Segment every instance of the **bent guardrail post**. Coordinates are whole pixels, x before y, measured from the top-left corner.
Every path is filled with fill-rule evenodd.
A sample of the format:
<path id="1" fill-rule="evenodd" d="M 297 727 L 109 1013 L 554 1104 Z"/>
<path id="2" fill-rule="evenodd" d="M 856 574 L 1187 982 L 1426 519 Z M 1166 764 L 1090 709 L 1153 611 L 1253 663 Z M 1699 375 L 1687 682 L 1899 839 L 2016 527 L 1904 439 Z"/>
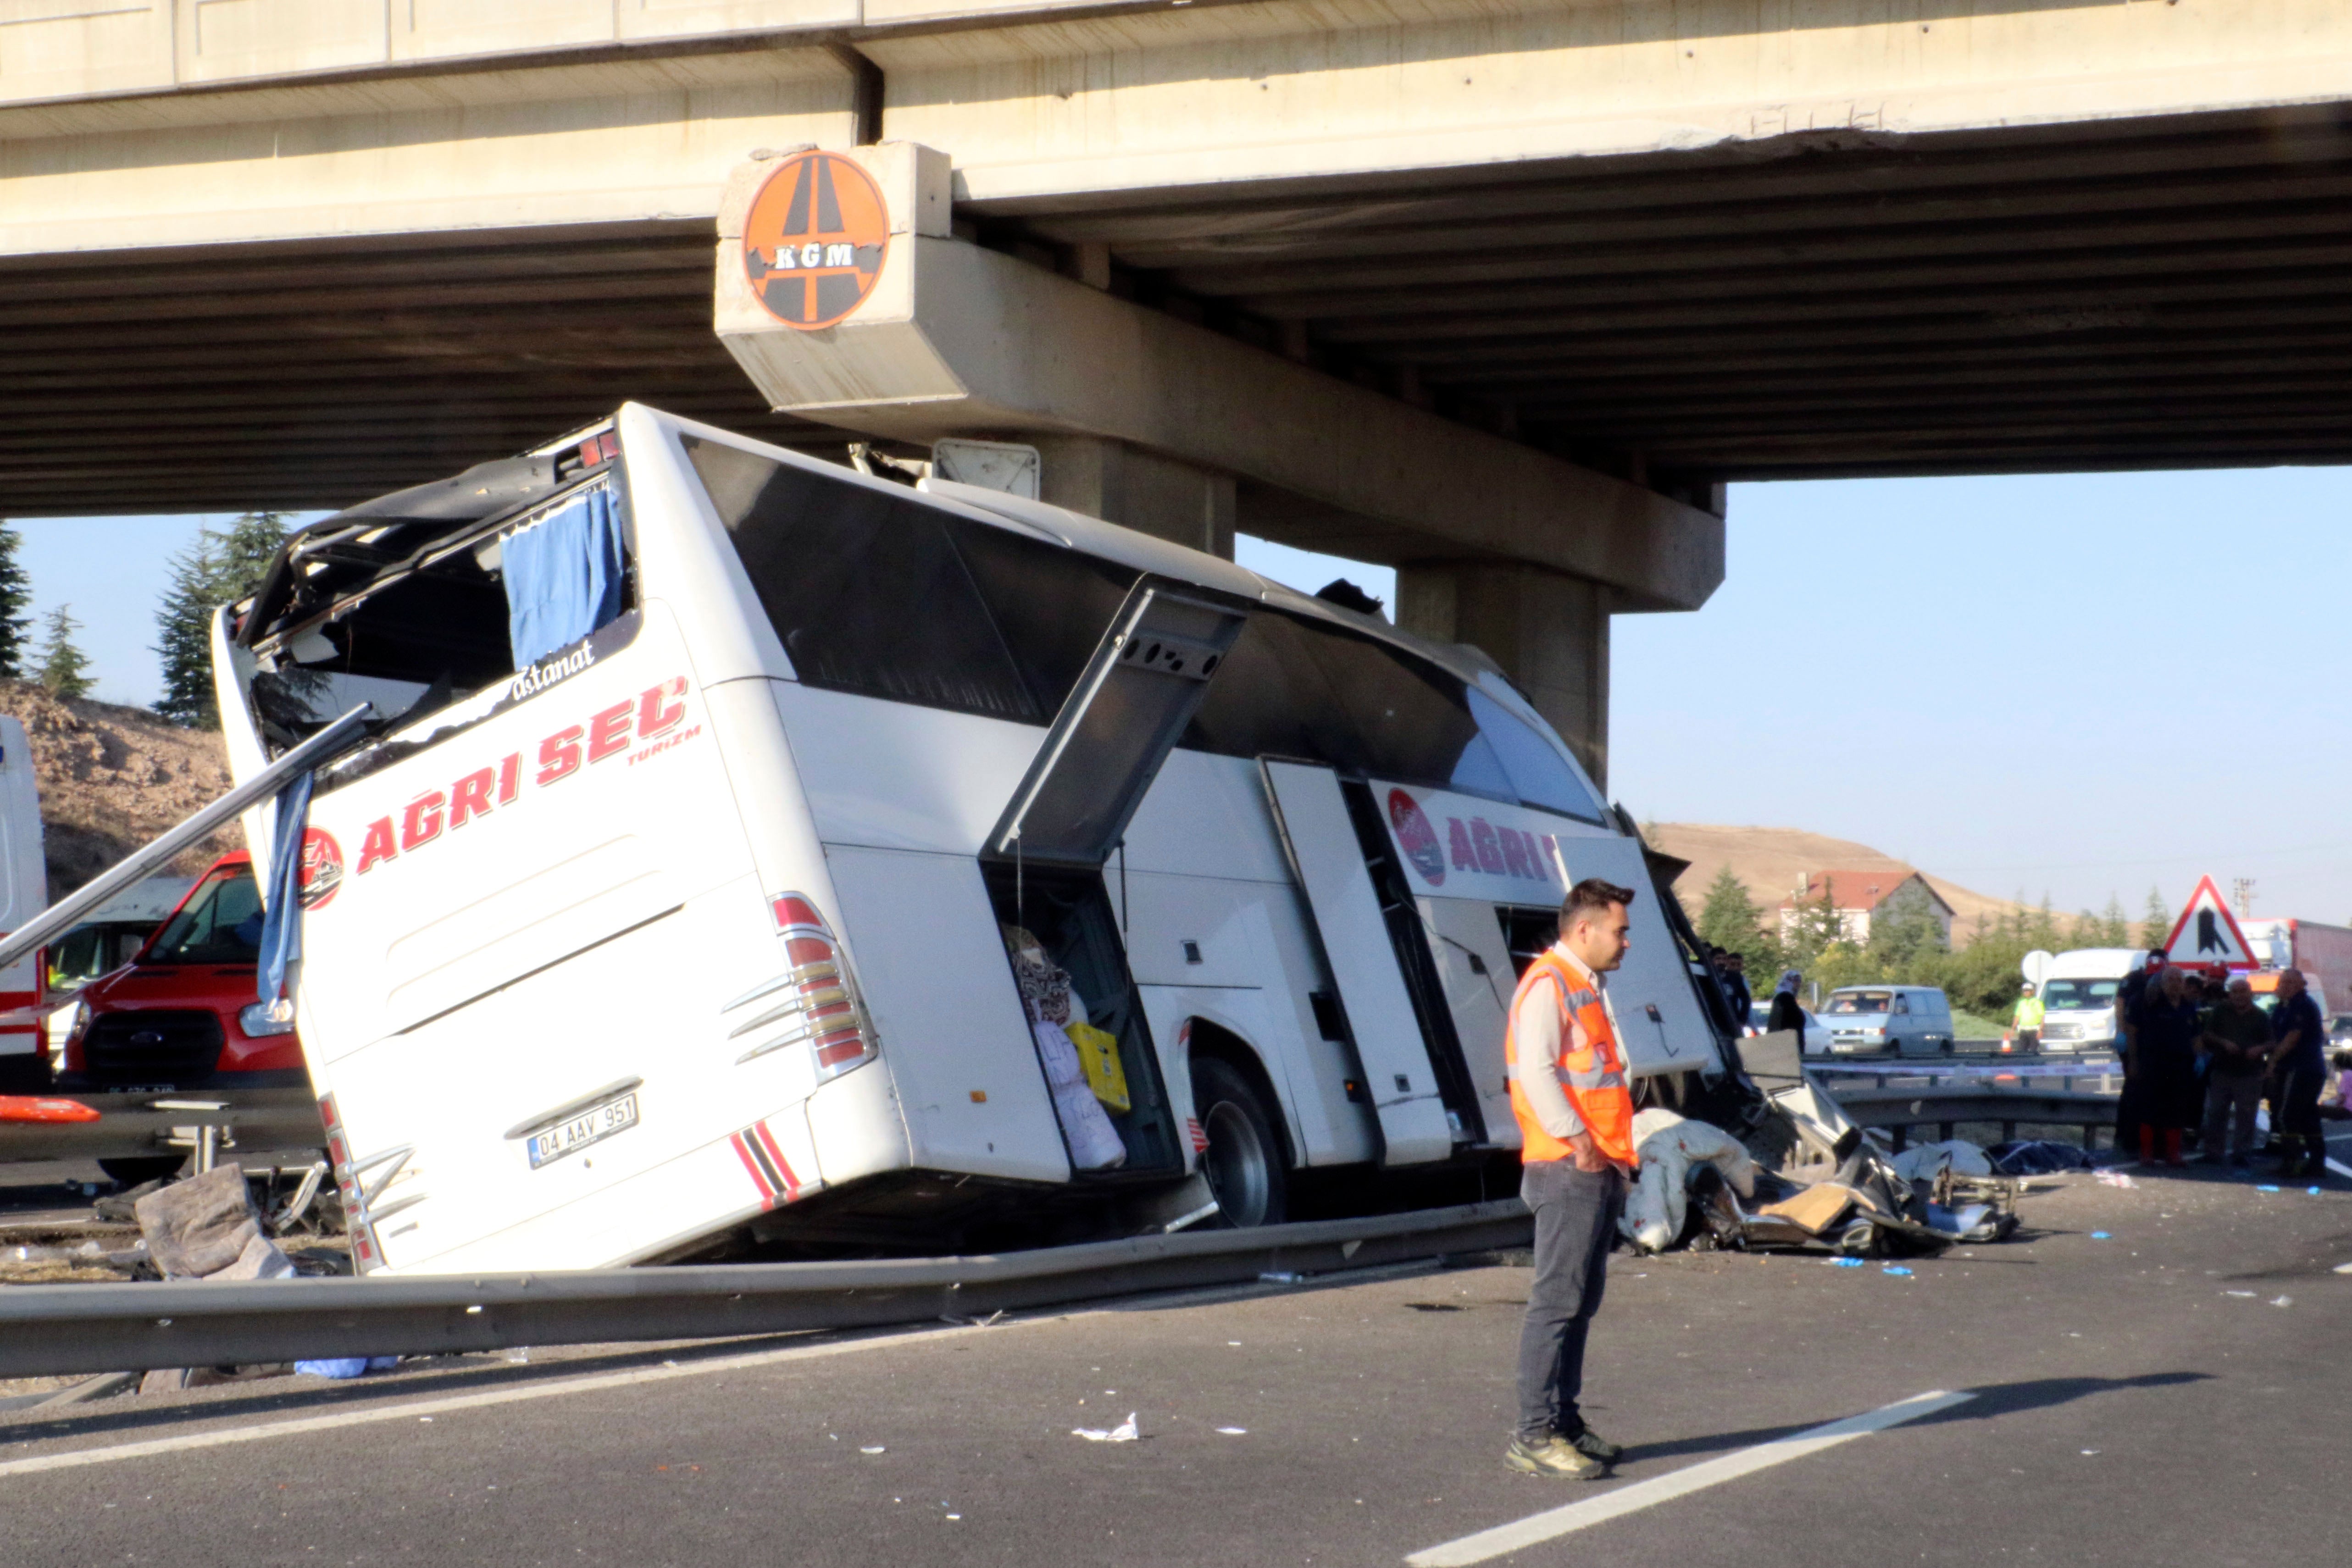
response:
<path id="1" fill-rule="evenodd" d="M 5 969 L 67 931 L 117 894 L 148 875 L 263 799 L 275 794 L 287 779 L 331 758 L 359 737 L 373 705 L 362 703 L 253 776 L 78 890 L 0 939 L 0 969 Z"/>
<path id="2" fill-rule="evenodd" d="M 1330 1272 L 1527 1244 L 1532 1218 L 1517 1199 L 1408 1214 L 1214 1232 L 1189 1231 L 1007 1255 L 876 1261 L 688 1266 L 533 1274 L 22 1286 L 0 1290 L 0 1377 L 353 1356 L 483 1351 L 518 1346 L 705 1338 L 906 1324 L 1156 1291 L 1254 1281 L 1262 1271 Z"/>

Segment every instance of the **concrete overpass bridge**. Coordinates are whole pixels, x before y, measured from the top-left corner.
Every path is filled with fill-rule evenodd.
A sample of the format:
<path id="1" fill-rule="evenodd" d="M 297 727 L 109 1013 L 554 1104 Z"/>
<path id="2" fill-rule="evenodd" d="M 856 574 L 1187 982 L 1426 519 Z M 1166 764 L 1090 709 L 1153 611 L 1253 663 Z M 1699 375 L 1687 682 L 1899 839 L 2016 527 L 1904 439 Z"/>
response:
<path id="1" fill-rule="evenodd" d="M 28 515 L 338 505 L 526 445 L 633 397 L 807 446 L 977 434 L 1038 445 L 1047 497 L 1216 549 L 1239 530 L 1400 566 L 1402 621 L 1493 652 L 1601 768 L 1610 614 L 1697 606 L 1721 578 L 1724 482 L 1779 476 L 2343 461 L 2352 451 L 2351 11 L 2332 0 L 0 0 L 0 514 Z M 779 153 L 851 149 L 891 196 L 892 257 L 871 299 L 840 327 L 798 333 L 746 309 L 740 240 L 711 248 Z"/>

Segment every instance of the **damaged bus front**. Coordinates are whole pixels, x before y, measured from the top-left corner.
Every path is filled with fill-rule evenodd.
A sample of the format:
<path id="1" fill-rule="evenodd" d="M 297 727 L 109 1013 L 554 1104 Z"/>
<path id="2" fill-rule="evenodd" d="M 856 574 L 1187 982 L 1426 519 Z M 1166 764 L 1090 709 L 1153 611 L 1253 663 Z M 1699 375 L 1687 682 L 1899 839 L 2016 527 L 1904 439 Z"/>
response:
<path id="1" fill-rule="evenodd" d="M 362 505 L 303 530 L 214 634 L 221 710 L 240 779 L 364 701 L 370 736 L 297 789 L 247 817 L 264 887 L 299 887 L 273 915 L 299 931 L 287 980 L 363 1268 L 416 1271 L 583 1267 L 709 1256 L 895 1250 L 1070 1239 L 1118 1225 L 1278 1221 L 1299 1170 L 1444 1168 L 1514 1147 L 1501 1049 L 1504 1005 L 1571 880 L 1595 874 L 1641 888 L 1633 950 L 1612 994 L 1635 1072 L 1666 1085 L 1717 1071 L 1717 1040 L 1630 837 L 1522 696 L 1473 654 L 1423 643 L 1207 556 L 1030 501 L 929 480 L 914 490 L 634 405 L 546 449 Z M 267 862 L 299 841 L 299 870 Z"/>

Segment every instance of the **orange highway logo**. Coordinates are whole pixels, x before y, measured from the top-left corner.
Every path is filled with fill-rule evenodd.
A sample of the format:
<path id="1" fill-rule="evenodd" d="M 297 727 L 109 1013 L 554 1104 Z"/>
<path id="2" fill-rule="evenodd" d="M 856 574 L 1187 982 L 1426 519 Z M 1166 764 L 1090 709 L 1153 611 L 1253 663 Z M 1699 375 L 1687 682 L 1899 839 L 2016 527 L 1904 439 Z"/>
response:
<path id="1" fill-rule="evenodd" d="M 856 162 L 837 153 L 807 151 L 780 162 L 754 196 L 743 234 L 743 263 L 753 292 L 776 319 L 800 329 L 815 329 L 837 324 L 865 301 L 877 280 L 888 243 L 888 218 L 882 193 L 871 177 Z"/>

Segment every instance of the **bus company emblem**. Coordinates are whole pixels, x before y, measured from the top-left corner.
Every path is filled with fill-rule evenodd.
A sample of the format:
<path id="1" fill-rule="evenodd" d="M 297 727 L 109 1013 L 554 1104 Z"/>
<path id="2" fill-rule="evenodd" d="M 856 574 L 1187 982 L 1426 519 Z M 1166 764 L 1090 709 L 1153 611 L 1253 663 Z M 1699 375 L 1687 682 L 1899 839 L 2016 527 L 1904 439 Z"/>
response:
<path id="1" fill-rule="evenodd" d="M 1391 789 L 1388 800 L 1388 810 L 1392 828 L 1403 852 L 1418 872 L 1433 886 L 1443 885 L 1446 874 L 1445 853 L 1429 821 L 1411 795 L 1402 789 Z"/>
<path id="2" fill-rule="evenodd" d="M 751 204 L 742 238 L 743 262 L 751 290 L 772 317 L 790 327 L 811 331 L 837 324 L 865 302 L 878 279 L 889 239 L 888 215 L 882 193 L 871 176 L 856 161 L 837 153 L 812 151 L 782 161 L 763 183 Z"/>
<path id="3" fill-rule="evenodd" d="M 305 910 L 322 908 L 332 901 L 344 878 L 344 863 L 339 843 L 331 832 L 320 827 L 308 827 L 304 835 L 299 877 L 299 900 Z"/>

